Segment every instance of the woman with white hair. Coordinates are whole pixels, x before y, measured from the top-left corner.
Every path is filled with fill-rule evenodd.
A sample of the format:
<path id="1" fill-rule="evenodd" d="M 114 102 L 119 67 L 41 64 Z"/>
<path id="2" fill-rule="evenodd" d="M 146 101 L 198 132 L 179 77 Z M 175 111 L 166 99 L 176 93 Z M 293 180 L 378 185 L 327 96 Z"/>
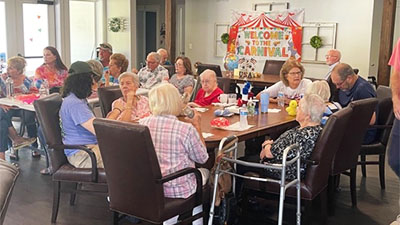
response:
<path id="1" fill-rule="evenodd" d="M 150 111 L 148 97 L 136 95 L 136 92 L 140 85 L 139 78 L 136 74 L 129 72 L 124 72 L 118 78 L 119 82 L 118 82 L 123 96 L 112 103 L 112 111 L 108 113 L 107 118 L 115 120 L 130 122 L 149 116 L 151 114 Z"/>
<path id="2" fill-rule="evenodd" d="M 200 114 L 195 111 L 192 119 L 186 118 L 189 123 L 180 121 L 177 117 L 182 112 L 183 104 L 179 92 L 172 84 L 166 83 L 162 83 L 152 88 L 149 93 L 149 102 L 152 115 L 140 120 L 139 123 L 149 128 L 161 171 L 163 177 L 183 169 L 190 167 L 194 168 L 196 163 L 204 164 L 208 159 L 208 154 L 202 134 L 200 125 L 201 121 Z M 194 174 L 189 174 L 173 180 L 164 184 L 164 196 L 170 198 L 187 198 L 194 194 L 196 189 L 196 180 Z M 203 184 L 205 184 L 209 175 L 209 171 L 203 168 L 199 168 L 203 178 Z"/>
<path id="3" fill-rule="evenodd" d="M 324 101 L 318 95 L 312 94 L 313 95 L 308 95 L 301 99 L 297 111 L 296 120 L 300 125 L 287 131 L 274 141 L 269 139 L 262 144 L 262 150 L 260 153 L 260 159 L 270 163 L 282 163 L 283 152 L 285 148 L 293 144 L 298 144 L 302 161 L 301 166 L 301 176 L 304 178 L 307 165 L 303 161 L 310 158 L 316 142 L 322 130 L 321 124 L 321 120 L 325 107 Z M 295 180 L 297 171 L 295 163 L 286 169 L 286 180 Z M 280 171 L 269 169 L 267 169 L 267 176 L 280 179 L 281 175 Z M 293 159 L 296 155 L 296 151 L 292 150 L 287 154 L 287 160 Z"/>
<path id="4" fill-rule="evenodd" d="M 315 94 L 321 97 L 324 101 L 326 105 L 326 108 L 323 115 L 321 122 L 322 125 L 325 125 L 330 115 L 331 115 L 342 108 L 341 105 L 337 102 L 329 102 L 329 101 L 331 94 L 330 88 L 328 82 L 324 80 L 317 80 L 310 84 L 305 93 L 307 95 Z"/>

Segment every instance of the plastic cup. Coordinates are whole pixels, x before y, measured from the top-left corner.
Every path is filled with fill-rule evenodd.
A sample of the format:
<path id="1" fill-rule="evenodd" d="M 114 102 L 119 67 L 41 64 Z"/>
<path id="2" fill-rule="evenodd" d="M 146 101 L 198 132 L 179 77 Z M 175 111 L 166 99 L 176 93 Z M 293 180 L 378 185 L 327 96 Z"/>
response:
<path id="1" fill-rule="evenodd" d="M 228 101 L 228 94 L 220 94 L 218 98 L 220 102 L 221 103 L 226 104 Z"/>
<path id="2" fill-rule="evenodd" d="M 262 93 L 260 99 L 261 111 L 262 113 L 266 113 L 268 112 L 269 102 L 269 93 Z"/>

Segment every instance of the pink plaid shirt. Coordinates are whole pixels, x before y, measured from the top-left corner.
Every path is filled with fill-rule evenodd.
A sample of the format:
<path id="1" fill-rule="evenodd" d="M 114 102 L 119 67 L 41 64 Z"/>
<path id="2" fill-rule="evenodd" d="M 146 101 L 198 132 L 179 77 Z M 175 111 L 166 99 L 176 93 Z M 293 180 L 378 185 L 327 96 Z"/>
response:
<path id="1" fill-rule="evenodd" d="M 132 108 L 131 119 L 132 120 L 140 119 L 148 116 L 151 115 L 149 105 L 148 98 L 144 96 L 139 96 L 139 99 L 136 106 Z M 114 107 L 115 103 L 119 101 L 122 102 L 123 107 L 125 107 L 126 103 L 123 99 L 122 97 L 120 98 L 115 100 L 112 104 L 112 110 L 114 110 Z M 119 115 L 117 119 L 117 120 L 120 119 L 121 115 Z"/>
<path id="2" fill-rule="evenodd" d="M 185 168 L 191 167 L 195 168 L 195 162 L 200 163 L 205 163 L 208 158 L 208 154 L 206 148 L 200 140 L 199 134 L 192 124 L 179 121 L 175 116 L 169 115 L 162 116 L 150 116 L 140 120 L 139 123 L 148 127 L 150 131 L 160 167 L 162 175 L 165 176 Z M 164 184 L 164 193 L 165 197 L 176 198 L 186 198 L 195 193 L 196 187 L 195 174 L 189 174 L 171 181 Z"/>

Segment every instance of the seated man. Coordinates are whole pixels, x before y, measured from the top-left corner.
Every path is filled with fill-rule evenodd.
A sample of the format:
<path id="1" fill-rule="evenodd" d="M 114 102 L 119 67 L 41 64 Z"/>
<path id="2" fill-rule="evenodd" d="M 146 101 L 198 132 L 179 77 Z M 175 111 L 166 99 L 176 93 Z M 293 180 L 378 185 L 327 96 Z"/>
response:
<path id="1" fill-rule="evenodd" d="M 161 56 L 157 53 L 156 52 L 152 52 L 147 55 L 146 61 L 147 65 L 138 72 L 139 80 L 142 88 L 150 89 L 157 84 L 158 84 L 165 80 L 168 80 L 169 78 L 168 70 L 161 66 L 160 64 L 161 60 Z"/>
<path id="2" fill-rule="evenodd" d="M 353 68 L 349 65 L 344 63 L 340 63 L 332 70 L 331 77 L 333 84 L 335 84 L 338 89 L 339 102 L 342 107 L 346 107 L 350 102 L 357 100 L 369 98 L 376 98 L 377 94 L 371 84 L 363 78 L 354 73 Z M 369 144 L 375 140 L 376 133 L 376 129 L 368 129 L 366 134 L 364 138 L 363 144 Z M 372 117 L 371 116 L 370 125 L 375 124 L 376 120 L 376 113 L 375 111 Z"/>
<path id="3" fill-rule="evenodd" d="M 161 56 L 161 60 L 160 64 L 163 65 L 172 65 L 170 61 L 168 61 L 168 53 L 166 49 L 162 48 L 161 48 L 157 50 L 157 53 Z"/>
<path id="4" fill-rule="evenodd" d="M 200 74 L 200 78 L 202 87 L 199 90 L 194 101 L 187 104 L 190 106 L 195 107 L 207 106 L 213 104 L 211 103 L 219 102 L 218 97 L 219 95 L 225 93 L 218 87 L 217 78 L 215 72 L 212 70 L 207 69 L 202 73 Z"/>

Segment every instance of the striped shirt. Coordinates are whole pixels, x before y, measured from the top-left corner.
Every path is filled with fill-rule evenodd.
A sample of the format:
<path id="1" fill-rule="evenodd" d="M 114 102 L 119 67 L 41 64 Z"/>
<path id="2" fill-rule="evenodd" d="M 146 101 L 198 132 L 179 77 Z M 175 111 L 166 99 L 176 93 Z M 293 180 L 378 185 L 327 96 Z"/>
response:
<path id="1" fill-rule="evenodd" d="M 162 176 L 166 176 L 182 169 L 190 167 L 195 168 L 195 162 L 200 163 L 205 163 L 208 158 L 208 154 L 206 148 L 201 141 L 199 134 L 192 124 L 183 122 L 178 120 L 177 117 L 170 115 L 165 115 L 161 116 L 152 116 L 141 119 L 139 123 L 148 127 L 150 131 L 160 167 Z M 164 193 L 165 197 L 176 198 L 186 198 L 194 194 L 197 186 L 195 176 L 194 174 L 189 174 L 171 181 L 164 184 Z"/>

